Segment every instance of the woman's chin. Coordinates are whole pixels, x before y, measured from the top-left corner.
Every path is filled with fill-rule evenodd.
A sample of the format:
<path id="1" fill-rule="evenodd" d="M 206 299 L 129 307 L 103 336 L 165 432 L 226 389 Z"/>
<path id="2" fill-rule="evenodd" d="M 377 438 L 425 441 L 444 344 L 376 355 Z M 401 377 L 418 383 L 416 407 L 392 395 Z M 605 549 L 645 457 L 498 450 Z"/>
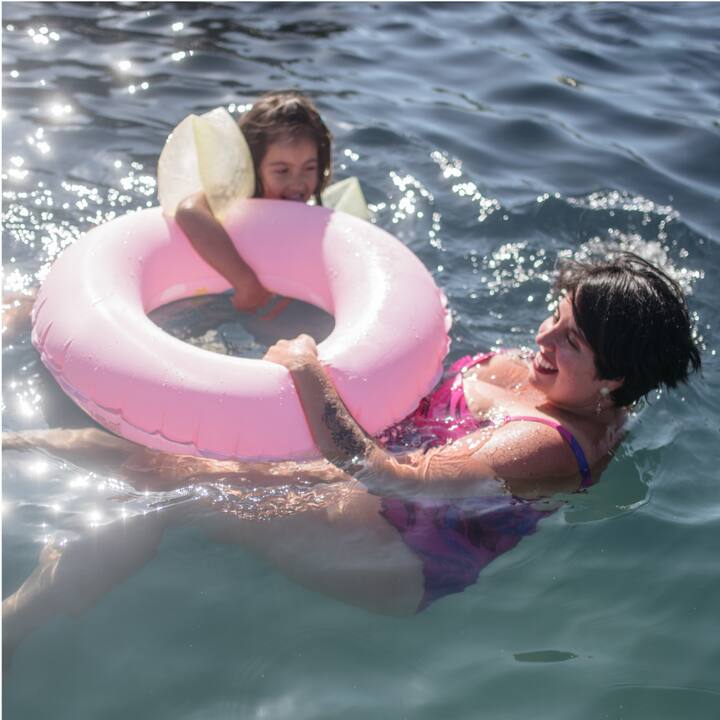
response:
<path id="1" fill-rule="evenodd" d="M 537 389 L 541 389 L 547 385 L 547 377 L 539 373 L 535 367 L 534 363 L 531 363 L 528 375 L 528 381 L 529 385 Z"/>

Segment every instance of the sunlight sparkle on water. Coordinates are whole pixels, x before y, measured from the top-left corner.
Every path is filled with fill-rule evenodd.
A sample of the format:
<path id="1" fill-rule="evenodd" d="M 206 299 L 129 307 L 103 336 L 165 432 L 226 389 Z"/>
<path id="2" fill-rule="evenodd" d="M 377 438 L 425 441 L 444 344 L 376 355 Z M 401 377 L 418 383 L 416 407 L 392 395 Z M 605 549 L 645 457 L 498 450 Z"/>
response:
<path id="1" fill-rule="evenodd" d="M 102 513 L 98 510 L 91 510 L 87 515 L 87 524 L 91 527 L 96 527 L 102 522 L 104 517 Z"/>
<path id="2" fill-rule="evenodd" d="M 26 398 L 21 397 L 17 398 L 15 403 L 17 411 L 20 415 L 27 417 L 32 417 L 35 413 L 36 408 L 34 408 Z"/>
<path id="3" fill-rule="evenodd" d="M 131 163 L 131 167 L 135 169 L 129 171 L 126 177 L 121 178 L 120 183 L 123 190 L 132 192 L 150 198 L 154 198 L 157 184 L 154 176 L 145 174 L 136 174 L 134 170 L 144 170 L 143 166 L 139 163 Z M 145 206 L 153 205 L 150 200 Z"/>
<path id="4" fill-rule="evenodd" d="M 42 208 L 53 208 L 55 203 L 52 193 L 39 183 L 37 189 L 31 192 L 3 192 L 4 208 L 4 228 L 14 243 L 33 248 L 36 241 L 40 240 L 46 252 L 46 260 L 52 260 L 60 251 L 77 237 L 78 229 L 66 221 L 57 221 L 53 212 Z"/>
<path id="5" fill-rule="evenodd" d="M 400 191 L 403 196 L 397 201 L 389 204 L 390 209 L 394 211 L 392 219 L 392 224 L 397 224 L 401 221 L 406 219 L 410 216 L 416 215 L 419 217 L 423 217 L 418 210 L 418 202 L 424 202 L 430 204 L 435 201 L 432 195 L 421 182 L 411 175 L 407 174 L 402 176 L 392 170 L 389 175 L 393 183 Z"/>
<path id="6" fill-rule="evenodd" d="M 47 461 L 42 460 L 38 460 L 29 464 L 28 469 L 29 473 L 36 476 L 40 476 L 46 474 L 50 467 Z"/>
<path id="7" fill-rule="evenodd" d="M 243 114 L 252 108 L 252 103 L 242 104 L 230 103 L 227 108 L 229 113 L 236 113 Z"/>
<path id="8" fill-rule="evenodd" d="M 429 242 L 432 247 L 440 250 L 444 249 L 441 238 L 438 235 L 441 229 L 441 214 L 438 212 L 433 212 L 432 217 L 432 223 L 431 228 L 428 233 Z"/>
<path id="9" fill-rule="evenodd" d="M 56 42 L 60 39 L 60 35 L 56 32 L 52 31 L 51 32 L 47 26 L 42 26 L 36 30 L 33 28 L 28 28 L 27 34 L 32 38 L 33 42 L 39 45 L 48 45 L 51 41 Z"/>
<path id="10" fill-rule="evenodd" d="M 13 168 L 8 170 L 7 176 L 13 179 L 18 180 L 24 180 L 27 176 L 29 172 L 28 170 L 24 170 L 18 169 Z"/>
<path id="11" fill-rule="evenodd" d="M 51 148 L 44 138 L 44 128 L 41 127 L 37 129 L 34 135 L 29 135 L 26 139 L 28 144 L 35 147 L 42 155 L 49 153 Z"/>
<path id="12" fill-rule="evenodd" d="M 660 205 L 642 196 L 634 196 L 624 192 L 612 191 L 610 192 L 597 192 L 581 197 L 568 197 L 566 200 L 570 205 L 589 208 L 595 210 L 604 210 L 621 209 L 627 211 L 636 211 L 675 218 L 680 216 L 671 206 Z"/>
<path id="13" fill-rule="evenodd" d="M 61 184 L 63 194 L 58 200 L 50 189 L 45 188 L 42 182 L 38 182 L 36 188 L 30 191 L 12 191 L 5 189 L 3 193 L 3 226 L 12 248 L 20 246 L 32 249 L 38 244 L 42 244 L 43 252 L 34 256 L 38 263 L 29 273 L 27 267 L 23 267 L 22 272 L 14 270 L 4 275 L 4 287 L 9 290 L 21 290 L 37 284 L 47 275 L 51 263 L 64 248 L 75 241 L 88 227 L 98 225 L 118 215 L 121 210 L 131 210 L 139 198 L 149 198 L 155 194 L 155 178 L 135 172 L 144 166 L 135 162 L 129 178 L 117 181 L 132 190 L 132 195 L 113 187 L 103 193 L 97 188 L 86 184 L 65 182 Z M 24 167 L 25 160 L 18 155 L 8 174 L 27 173 Z M 45 132 L 40 129 L 35 133 L 35 147 L 44 142 Z M 81 213 L 73 212 L 72 207 L 87 212 Z M 119 161 L 114 164 L 119 169 L 123 164 Z"/>
<path id="14" fill-rule="evenodd" d="M 471 201 L 479 206 L 478 222 L 484 222 L 491 214 L 500 209 L 500 204 L 497 199 L 484 196 L 473 181 L 465 180 L 464 182 L 454 183 L 451 187 L 452 192 L 460 197 L 469 197 Z M 431 158 L 441 168 L 444 179 L 459 179 L 463 178 L 462 163 L 459 159 L 450 159 L 446 153 L 435 151 L 431 154 Z"/>
<path id="15" fill-rule="evenodd" d="M 638 233 L 624 232 L 616 228 L 609 228 L 605 237 L 596 236 L 582 244 L 575 254 L 576 259 L 583 261 L 593 257 L 605 257 L 609 252 L 628 251 L 636 254 L 660 268 L 678 283 L 686 294 L 691 294 L 695 283 L 706 275 L 702 269 L 692 269 L 676 265 L 671 259 L 668 247 L 665 243 L 667 236 L 662 230 L 665 226 L 664 222 L 660 222 L 657 240 L 648 240 Z M 669 212 L 663 214 L 666 218 L 673 219 L 677 216 L 675 211 L 668 207 L 658 206 L 658 208 Z M 680 248 L 678 254 L 682 259 L 688 255 Z"/>
<path id="16" fill-rule="evenodd" d="M 534 278 L 549 282 L 551 275 L 551 268 L 546 267 L 547 263 L 546 252 L 542 247 L 529 252 L 526 241 L 511 243 L 505 243 L 488 256 L 483 257 L 481 267 L 489 274 L 481 278 L 492 295 L 508 291 L 512 288 L 517 288 Z M 533 302 L 531 295 L 527 302 Z"/>
<path id="17" fill-rule="evenodd" d="M 67 104 L 56 103 L 48 107 L 49 112 L 53 117 L 58 118 L 62 117 L 65 115 L 72 113 L 73 109 L 71 105 Z"/>
<path id="18" fill-rule="evenodd" d="M 438 151 L 433 151 L 430 156 L 432 160 L 436 162 L 440 167 L 445 179 L 463 176 L 462 175 L 462 162 L 458 159 L 451 160 L 445 153 Z"/>
<path id="19" fill-rule="evenodd" d="M 10 164 L 15 168 L 21 168 L 25 163 L 25 159 L 19 155 L 14 155 L 10 159 Z"/>

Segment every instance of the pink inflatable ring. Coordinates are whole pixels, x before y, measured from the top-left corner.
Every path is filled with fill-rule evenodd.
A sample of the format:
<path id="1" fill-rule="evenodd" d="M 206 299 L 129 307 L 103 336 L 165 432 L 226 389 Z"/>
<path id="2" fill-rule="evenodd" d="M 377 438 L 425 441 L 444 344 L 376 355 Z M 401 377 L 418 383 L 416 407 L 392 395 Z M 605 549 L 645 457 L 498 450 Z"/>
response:
<path id="1" fill-rule="evenodd" d="M 241 459 L 311 458 L 318 455 L 287 369 L 266 361 L 219 355 L 192 346 L 167 334 L 147 317 L 147 313 L 168 302 L 201 293 L 222 292 L 228 288 L 226 281 L 199 258 L 175 223 L 156 207 L 116 219 L 95 229 L 69 247 L 55 263 L 41 289 L 33 311 L 33 344 L 65 392 L 104 427 L 133 441 L 166 452 Z M 375 434 L 407 415 L 437 381 L 448 346 L 449 319 L 443 295 L 423 265 L 404 245 L 380 228 L 345 213 L 283 201 L 255 199 L 239 201 L 228 213 L 223 223 L 237 248 L 269 290 L 315 304 L 335 316 L 335 329 L 318 349 L 344 402 L 367 433 Z"/>

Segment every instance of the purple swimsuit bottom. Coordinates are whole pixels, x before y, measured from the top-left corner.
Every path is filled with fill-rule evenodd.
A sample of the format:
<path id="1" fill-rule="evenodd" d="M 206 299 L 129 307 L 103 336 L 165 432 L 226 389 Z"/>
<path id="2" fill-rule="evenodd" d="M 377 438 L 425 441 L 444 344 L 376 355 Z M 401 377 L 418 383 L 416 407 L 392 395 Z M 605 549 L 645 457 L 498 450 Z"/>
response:
<path id="1" fill-rule="evenodd" d="M 517 545 L 522 538 L 535 532 L 538 522 L 555 511 L 537 509 L 537 503 L 506 495 L 450 500 L 408 500 L 396 498 L 383 498 L 380 514 L 400 533 L 405 543 L 422 559 L 424 579 L 424 593 L 417 612 L 444 595 L 461 592 L 476 581 L 481 570 L 493 560 Z M 421 448 L 425 450 L 445 444 L 493 423 L 476 419 L 469 410 L 463 391 L 463 376 L 468 369 L 488 360 L 495 354 L 491 352 L 461 358 L 450 367 L 445 379 L 432 394 L 423 399 L 416 410 L 407 418 L 383 433 L 378 440 L 392 452 Z M 549 419 L 530 416 L 506 416 L 504 422 L 526 421 L 543 423 L 556 429 L 575 454 L 582 479 L 581 487 L 588 487 L 592 482 L 589 466 L 578 441 L 565 427 Z"/>

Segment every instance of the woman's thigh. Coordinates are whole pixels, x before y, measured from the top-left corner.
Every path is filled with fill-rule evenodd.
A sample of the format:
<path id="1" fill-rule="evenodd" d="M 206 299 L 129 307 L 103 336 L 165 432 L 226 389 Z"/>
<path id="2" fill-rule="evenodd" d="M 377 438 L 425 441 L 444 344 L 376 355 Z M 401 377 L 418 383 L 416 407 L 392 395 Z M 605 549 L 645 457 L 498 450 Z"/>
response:
<path id="1" fill-rule="evenodd" d="M 329 485 L 319 484 L 301 498 L 288 496 L 285 504 L 274 501 L 273 507 L 262 517 L 257 517 L 259 505 L 254 508 L 255 515 L 233 512 L 231 499 L 225 508 L 219 507 L 203 516 L 202 525 L 207 534 L 217 541 L 239 543 L 261 556 L 298 583 L 351 604 L 385 614 L 400 615 L 413 613 L 417 608 L 423 593 L 423 574 L 421 561 L 404 543 L 398 532 L 380 515 L 381 499 L 369 494 L 359 482 L 350 480 Z M 248 496 L 239 492 L 237 498 L 241 504 Z"/>

